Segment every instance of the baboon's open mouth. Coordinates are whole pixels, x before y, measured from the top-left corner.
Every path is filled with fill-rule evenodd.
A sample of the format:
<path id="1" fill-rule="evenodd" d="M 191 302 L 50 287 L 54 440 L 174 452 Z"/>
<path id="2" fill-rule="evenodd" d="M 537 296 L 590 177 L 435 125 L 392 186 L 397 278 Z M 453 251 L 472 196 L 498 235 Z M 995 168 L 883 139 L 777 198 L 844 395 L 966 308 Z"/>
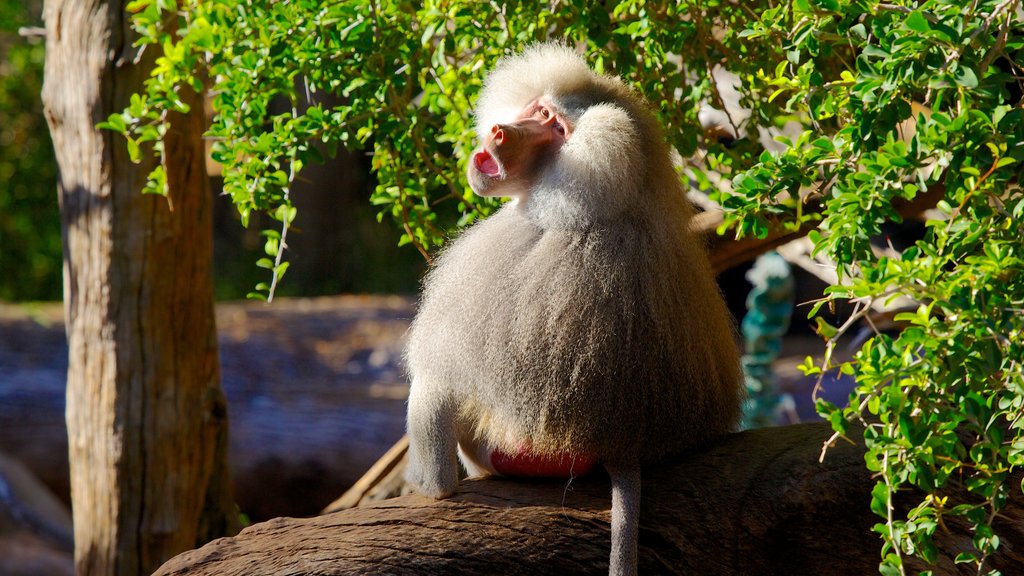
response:
<path id="1" fill-rule="evenodd" d="M 498 163 L 491 153 L 485 149 L 482 150 L 474 155 L 473 160 L 476 169 L 483 174 L 492 177 L 496 177 L 500 175 L 500 167 Z"/>

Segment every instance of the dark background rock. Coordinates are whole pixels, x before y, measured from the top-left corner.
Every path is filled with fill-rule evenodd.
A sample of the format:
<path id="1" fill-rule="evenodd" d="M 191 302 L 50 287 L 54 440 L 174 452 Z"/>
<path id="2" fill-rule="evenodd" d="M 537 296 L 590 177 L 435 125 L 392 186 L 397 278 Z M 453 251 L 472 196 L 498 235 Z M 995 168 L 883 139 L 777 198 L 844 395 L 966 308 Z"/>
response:
<path id="1" fill-rule="evenodd" d="M 74 576 L 73 552 L 73 541 L 70 511 L 20 462 L 0 452 L 0 576 Z"/>
<path id="2" fill-rule="evenodd" d="M 240 509 L 255 521 L 281 515 L 314 515 L 360 477 L 404 433 L 405 403 L 408 387 L 400 368 L 402 339 L 413 313 L 413 299 L 393 296 L 346 296 L 311 299 L 282 299 L 269 306 L 259 302 L 221 303 L 217 309 L 223 385 L 229 403 L 231 465 Z M 67 443 L 64 417 L 67 352 L 60 305 L 14 306 L 0 304 L 0 450 L 25 463 L 53 492 L 68 501 Z"/>

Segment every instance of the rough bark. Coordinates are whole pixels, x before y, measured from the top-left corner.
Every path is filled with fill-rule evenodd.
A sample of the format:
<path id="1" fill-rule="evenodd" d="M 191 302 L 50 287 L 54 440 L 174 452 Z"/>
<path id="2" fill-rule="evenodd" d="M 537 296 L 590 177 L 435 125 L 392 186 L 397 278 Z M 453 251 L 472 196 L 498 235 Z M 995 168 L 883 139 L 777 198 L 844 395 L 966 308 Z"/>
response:
<path id="1" fill-rule="evenodd" d="M 149 573 L 169 556 L 225 533 L 234 522 L 226 466 L 226 405 L 220 389 L 212 302 L 210 200 L 200 137 L 203 128 L 199 114 L 173 118 L 165 140 L 169 197 L 144 196 L 139 192 L 153 163 L 131 164 L 121 137 L 94 126 L 127 106 L 130 95 L 140 90 L 157 50 L 149 50 L 138 62 L 123 1 L 51 0 L 45 4 L 47 43 L 43 101 L 56 152 L 64 250 L 65 310 L 69 351 L 67 414 L 77 572 L 81 575 Z"/>
<path id="2" fill-rule="evenodd" d="M 640 574 L 865 576 L 877 572 L 881 540 L 870 529 L 879 520 L 867 509 L 873 482 L 863 465 L 863 447 L 841 443 L 829 451 L 823 463 L 817 462 L 821 447 L 831 432 L 825 423 L 755 430 L 732 435 L 705 452 L 695 453 L 671 465 L 644 469 L 639 558 Z M 281 518 L 249 527 L 235 538 L 221 539 L 172 559 L 156 573 L 162 576 L 243 575 L 440 574 L 605 574 L 609 547 L 609 483 L 605 476 L 596 475 L 571 482 L 532 482 L 489 479 L 465 481 L 455 497 L 437 502 L 414 494 L 309 519 Z M 1024 561 L 1024 508 L 1020 493 L 1015 493 L 997 527 L 1003 542 L 992 566 L 1014 575 Z M 937 538 L 942 552 L 934 574 L 957 574 L 955 554 L 970 547 L 971 535 L 963 524 L 950 521 Z"/>

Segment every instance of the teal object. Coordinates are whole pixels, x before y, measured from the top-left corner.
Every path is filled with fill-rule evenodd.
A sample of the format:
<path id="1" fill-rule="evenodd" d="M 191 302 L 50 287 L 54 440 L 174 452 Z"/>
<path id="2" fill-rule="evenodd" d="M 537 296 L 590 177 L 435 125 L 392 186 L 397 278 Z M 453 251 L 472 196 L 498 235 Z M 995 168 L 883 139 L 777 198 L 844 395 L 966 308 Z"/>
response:
<path id="1" fill-rule="evenodd" d="M 745 353 L 741 358 L 748 396 L 745 402 L 742 422 L 743 428 L 754 428 L 775 425 L 780 412 L 788 406 L 792 407 L 793 401 L 790 395 L 779 392 L 772 364 L 780 353 L 783 336 L 789 328 L 794 306 L 795 287 L 791 268 L 782 256 L 773 251 L 760 256 L 745 276 L 753 285 L 747 299 L 747 313 L 742 321 L 741 328 L 745 344 Z"/>

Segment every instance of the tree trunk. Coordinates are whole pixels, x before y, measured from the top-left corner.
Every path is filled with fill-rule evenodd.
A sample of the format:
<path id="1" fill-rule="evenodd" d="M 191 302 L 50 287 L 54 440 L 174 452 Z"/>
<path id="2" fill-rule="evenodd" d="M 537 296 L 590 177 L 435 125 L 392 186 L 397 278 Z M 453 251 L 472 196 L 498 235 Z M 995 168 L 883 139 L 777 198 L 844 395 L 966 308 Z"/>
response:
<path id="1" fill-rule="evenodd" d="M 147 574 L 169 557 L 229 531 L 235 522 L 226 466 L 226 406 L 220 387 L 212 298 L 210 194 L 204 168 L 201 114 L 173 118 L 166 138 L 168 198 L 139 193 L 153 161 L 131 164 L 122 137 L 94 126 L 127 106 L 130 95 L 140 90 L 158 50 L 151 46 L 139 61 L 123 1 L 81 0 L 47 0 L 44 13 L 47 38 L 43 100 L 59 167 L 59 192 L 64 248 L 64 296 L 69 355 L 66 420 L 68 425 L 76 567 L 78 575 Z M 202 110 L 198 98 L 190 94 L 195 110 Z"/>
<path id="2" fill-rule="evenodd" d="M 882 520 L 869 510 L 873 480 L 864 466 L 864 446 L 839 441 L 819 464 L 821 447 L 832 431 L 826 422 L 754 430 L 731 435 L 706 451 L 692 453 L 673 463 L 644 469 L 639 538 L 639 574 L 660 574 L 746 576 L 863 576 L 877 573 L 882 541 L 871 527 Z M 418 576 L 603 574 L 608 571 L 610 487 L 607 478 L 599 473 L 572 481 L 468 480 L 451 499 L 436 501 L 414 494 L 308 519 L 281 518 L 249 527 L 236 537 L 217 540 L 171 559 L 155 576 L 228 576 L 405 574 Z M 986 568 L 1020 575 L 1024 557 L 1024 497 L 1015 489 L 995 525 L 1002 543 Z M 971 549 L 972 530 L 962 518 L 947 517 L 935 537 L 939 550 L 934 575 L 976 574 L 971 565 L 954 563 L 956 553 Z M 949 505 L 974 499 L 962 488 L 950 488 Z M 920 495 L 908 492 L 897 504 L 901 512 Z M 926 568 L 915 561 L 908 561 L 909 574 Z M 1007 481 L 1014 486 L 1022 480 L 1019 472 Z"/>

